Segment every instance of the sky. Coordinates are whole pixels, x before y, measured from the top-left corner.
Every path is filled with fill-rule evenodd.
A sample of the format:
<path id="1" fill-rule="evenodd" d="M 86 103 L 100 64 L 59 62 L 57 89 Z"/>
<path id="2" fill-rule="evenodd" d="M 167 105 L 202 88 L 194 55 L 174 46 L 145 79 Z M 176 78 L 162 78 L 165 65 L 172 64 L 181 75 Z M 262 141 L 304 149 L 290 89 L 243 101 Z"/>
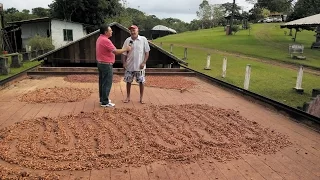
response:
<path id="1" fill-rule="evenodd" d="M 150 15 L 155 15 L 160 18 L 166 18 L 171 17 L 180 19 L 186 22 L 189 22 L 197 18 L 196 13 L 202 0 L 127 0 L 128 7 L 135 8 L 146 13 Z M 40 7 L 48 8 L 48 4 L 52 3 L 52 0 L 0 0 L 0 4 L 1 2 L 6 10 L 6 8 L 14 7 L 20 10 L 25 9 L 29 9 L 31 12 L 31 8 Z M 244 0 L 236 0 L 237 5 L 242 7 L 244 11 L 247 11 L 253 7 L 253 5 L 248 3 Z M 220 4 L 228 2 L 232 2 L 232 0 L 208 0 L 210 4 Z"/>

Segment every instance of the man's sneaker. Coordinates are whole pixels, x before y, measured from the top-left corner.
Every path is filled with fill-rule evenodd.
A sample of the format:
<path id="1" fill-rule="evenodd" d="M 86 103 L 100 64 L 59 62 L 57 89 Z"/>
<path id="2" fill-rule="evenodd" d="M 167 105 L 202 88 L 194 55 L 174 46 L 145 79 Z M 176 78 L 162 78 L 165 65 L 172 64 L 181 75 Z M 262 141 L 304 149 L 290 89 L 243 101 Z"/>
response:
<path id="1" fill-rule="evenodd" d="M 111 103 L 111 100 L 109 98 L 109 103 Z M 98 102 L 101 104 L 102 104 L 102 102 Z"/>
<path id="2" fill-rule="evenodd" d="M 101 107 L 114 107 L 116 105 L 112 103 L 107 103 L 109 104 L 101 104 Z"/>

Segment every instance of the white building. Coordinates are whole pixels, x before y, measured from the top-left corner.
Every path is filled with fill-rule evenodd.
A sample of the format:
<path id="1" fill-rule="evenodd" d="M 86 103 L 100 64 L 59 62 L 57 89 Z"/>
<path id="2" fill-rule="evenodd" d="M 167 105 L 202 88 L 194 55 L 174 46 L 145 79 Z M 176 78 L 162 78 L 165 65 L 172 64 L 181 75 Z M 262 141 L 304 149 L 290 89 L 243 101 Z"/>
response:
<path id="1" fill-rule="evenodd" d="M 34 36 L 39 35 L 45 37 L 51 37 L 53 44 L 56 49 L 65 45 L 71 42 L 79 39 L 87 35 L 86 30 L 83 24 L 79 23 L 66 21 L 62 20 L 47 17 L 43 18 L 39 18 L 28 20 L 19 21 L 13 22 L 9 22 L 8 24 L 19 26 L 21 30 L 21 40 L 22 44 L 21 45 L 23 49 L 28 43 L 28 40 Z"/>

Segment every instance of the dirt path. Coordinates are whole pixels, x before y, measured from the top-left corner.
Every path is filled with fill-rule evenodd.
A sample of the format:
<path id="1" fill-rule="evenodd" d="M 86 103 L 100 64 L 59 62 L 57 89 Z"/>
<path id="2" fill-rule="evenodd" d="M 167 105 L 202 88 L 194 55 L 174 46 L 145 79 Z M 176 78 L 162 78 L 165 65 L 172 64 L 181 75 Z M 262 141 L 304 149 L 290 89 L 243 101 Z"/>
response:
<path id="1" fill-rule="evenodd" d="M 255 60 L 253 61 L 261 62 L 272 65 L 277 66 L 284 68 L 298 71 L 298 65 L 292 65 L 275 61 L 276 60 L 270 60 L 266 59 L 256 58 L 241 54 L 228 52 L 215 49 L 209 48 L 200 47 L 195 45 L 177 44 L 174 46 L 183 47 L 195 49 L 207 51 L 212 53 L 216 53 L 228 56 L 228 55 L 243 58 L 250 60 Z M 304 72 L 307 73 L 315 75 L 320 76 L 320 71 L 306 67 L 304 67 Z"/>

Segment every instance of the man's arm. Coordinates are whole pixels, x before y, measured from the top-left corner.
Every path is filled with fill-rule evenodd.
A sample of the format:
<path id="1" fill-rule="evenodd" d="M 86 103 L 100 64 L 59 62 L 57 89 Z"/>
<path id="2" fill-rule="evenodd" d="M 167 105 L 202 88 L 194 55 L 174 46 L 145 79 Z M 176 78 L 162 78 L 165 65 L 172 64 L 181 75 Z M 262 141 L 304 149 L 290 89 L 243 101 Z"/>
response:
<path id="1" fill-rule="evenodd" d="M 115 54 L 118 55 L 131 50 L 131 47 L 127 45 L 128 46 L 125 46 L 121 49 L 116 49 L 116 48 L 110 40 L 106 43 L 106 48 L 111 51 Z"/>
<path id="2" fill-rule="evenodd" d="M 145 57 L 143 62 L 144 62 L 145 65 L 149 57 L 150 48 L 148 40 L 145 38 L 144 50 L 145 52 Z"/>
<path id="3" fill-rule="evenodd" d="M 117 55 L 122 54 L 126 52 L 131 50 L 131 47 L 129 46 L 126 47 L 121 49 L 116 49 L 112 52 Z"/>

